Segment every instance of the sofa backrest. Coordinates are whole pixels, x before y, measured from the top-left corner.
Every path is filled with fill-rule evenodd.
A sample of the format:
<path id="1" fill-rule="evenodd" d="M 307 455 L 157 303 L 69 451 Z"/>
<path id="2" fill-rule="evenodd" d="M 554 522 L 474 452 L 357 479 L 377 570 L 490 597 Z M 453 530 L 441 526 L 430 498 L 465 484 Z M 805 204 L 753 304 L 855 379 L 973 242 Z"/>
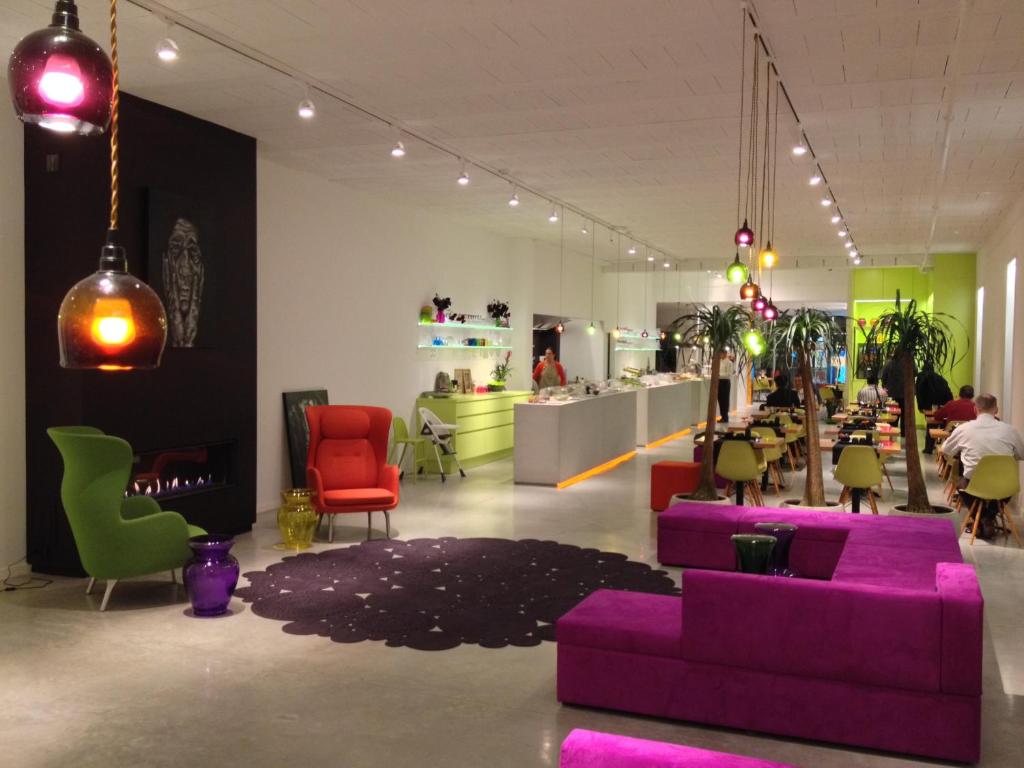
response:
<path id="1" fill-rule="evenodd" d="M 940 594 L 893 588 L 713 571 L 690 570 L 683 572 L 682 657 L 690 661 L 739 667 L 753 670 L 924 691 L 939 691 L 942 683 L 943 610 Z"/>
<path id="2" fill-rule="evenodd" d="M 574 729 L 562 744 L 559 768 L 795 768 L 789 765 L 679 745 L 579 729 Z"/>
<path id="3" fill-rule="evenodd" d="M 391 414 L 387 409 L 369 406 L 328 405 L 307 407 L 306 414 L 310 430 L 310 440 L 307 466 L 319 469 L 325 490 L 376 487 L 386 456 Z"/>
<path id="4" fill-rule="evenodd" d="M 982 688 L 983 600 L 974 566 L 960 563 L 938 563 L 936 567 L 936 582 L 943 609 L 942 618 L 942 690 L 948 693 L 968 695 L 980 695 Z"/>

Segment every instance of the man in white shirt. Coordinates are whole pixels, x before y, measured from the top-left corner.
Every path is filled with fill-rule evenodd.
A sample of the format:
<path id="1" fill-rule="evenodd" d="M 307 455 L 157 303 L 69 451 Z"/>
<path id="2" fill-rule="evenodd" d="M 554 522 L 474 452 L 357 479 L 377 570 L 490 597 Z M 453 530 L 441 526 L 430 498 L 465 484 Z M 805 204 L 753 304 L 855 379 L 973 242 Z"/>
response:
<path id="1" fill-rule="evenodd" d="M 728 352 L 724 350 L 720 353 L 721 357 L 719 371 L 720 378 L 718 385 L 718 401 L 721 420 L 725 424 L 729 419 L 729 408 L 731 396 L 731 383 L 734 372 L 734 366 L 731 358 Z"/>
<path id="2" fill-rule="evenodd" d="M 1019 461 L 1024 459 L 1024 442 L 1017 430 L 1010 425 L 997 419 L 998 407 L 997 399 L 993 395 L 983 394 L 974 399 L 978 414 L 977 419 L 960 424 L 944 442 L 941 449 L 948 457 L 959 456 L 961 464 L 961 476 L 960 487 L 962 493 L 982 457 L 988 455 L 1012 455 Z M 989 538 L 993 530 L 994 509 L 987 508 L 980 525 L 979 537 Z M 964 493 L 965 500 L 969 502 L 969 497 Z"/>

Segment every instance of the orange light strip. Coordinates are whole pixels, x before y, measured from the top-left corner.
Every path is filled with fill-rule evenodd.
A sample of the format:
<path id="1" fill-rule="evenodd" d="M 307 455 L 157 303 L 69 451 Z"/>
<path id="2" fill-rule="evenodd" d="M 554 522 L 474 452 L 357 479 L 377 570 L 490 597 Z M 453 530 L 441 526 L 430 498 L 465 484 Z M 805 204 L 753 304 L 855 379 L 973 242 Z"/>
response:
<path id="1" fill-rule="evenodd" d="M 556 484 L 556 489 L 560 490 L 602 473 L 606 472 L 630 460 L 636 456 L 636 451 L 634 450 L 605 463 L 592 468 L 561 482 Z"/>
<path id="2" fill-rule="evenodd" d="M 689 428 L 684 429 L 684 430 L 674 433 L 645 445 L 645 448 L 649 449 L 658 447 L 667 443 L 681 438 L 691 434 L 692 430 Z"/>

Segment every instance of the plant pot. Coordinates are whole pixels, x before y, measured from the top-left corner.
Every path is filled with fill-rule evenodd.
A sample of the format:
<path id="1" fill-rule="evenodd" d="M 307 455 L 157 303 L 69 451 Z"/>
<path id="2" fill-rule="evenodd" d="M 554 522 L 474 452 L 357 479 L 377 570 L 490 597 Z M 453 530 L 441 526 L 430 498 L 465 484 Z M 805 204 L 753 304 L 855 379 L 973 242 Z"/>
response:
<path id="1" fill-rule="evenodd" d="M 506 387 L 506 382 L 489 382 L 487 386 L 488 391 L 495 392 L 501 392 L 505 391 Z"/>
<path id="2" fill-rule="evenodd" d="M 723 505 L 730 505 L 734 503 L 732 498 L 722 496 L 718 496 L 716 500 L 709 500 L 695 499 L 691 498 L 692 494 L 674 494 L 670 499 L 669 506 L 683 502 L 692 503 Z"/>
<path id="3" fill-rule="evenodd" d="M 198 617 L 212 617 L 222 615 L 226 612 L 238 581 L 240 571 L 237 559 L 228 552 L 235 542 L 231 536 L 214 534 L 192 537 L 187 541 L 194 554 L 183 568 L 183 577 L 193 609 L 193 614 Z"/>
<path id="4" fill-rule="evenodd" d="M 312 491 L 307 488 L 297 488 L 282 491 L 281 495 L 284 503 L 278 511 L 277 518 L 278 527 L 283 541 L 283 548 L 301 550 L 309 548 L 312 543 L 319 516 L 312 504 Z"/>
<path id="5" fill-rule="evenodd" d="M 831 501 L 826 499 L 826 506 L 804 506 L 801 499 L 787 499 L 781 502 L 780 508 L 792 508 L 810 511 L 822 511 L 835 512 L 842 511 L 842 505 L 837 501 Z"/>
<path id="6" fill-rule="evenodd" d="M 951 507 L 939 504 L 932 504 L 932 512 L 928 513 L 918 513 L 908 512 L 906 504 L 902 504 L 893 506 L 891 514 L 899 516 L 907 516 L 919 518 L 928 518 L 951 519 L 954 517 L 955 510 Z"/>

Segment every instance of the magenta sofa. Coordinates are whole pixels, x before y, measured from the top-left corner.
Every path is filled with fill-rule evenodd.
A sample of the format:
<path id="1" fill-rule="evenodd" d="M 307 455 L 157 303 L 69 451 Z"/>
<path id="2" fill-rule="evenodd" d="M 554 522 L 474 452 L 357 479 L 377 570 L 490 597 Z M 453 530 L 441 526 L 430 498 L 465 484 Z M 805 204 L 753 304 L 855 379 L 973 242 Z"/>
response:
<path id="1" fill-rule="evenodd" d="M 604 590 L 595 592 L 557 622 L 559 701 L 971 763 L 979 759 L 983 602 L 974 569 L 962 563 L 955 530 L 948 521 L 684 503 L 669 508 L 659 515 L 658 549 L 661 562 L 684 566 L 681 598 Z M 791 551 L 791 567 L 808 578 L 787 579 L 736 573 L 730 534 L 749 531 L 759 521 L 787 521 L 800 526 Z"/>
<path id="2" fill-rule="evenodd" d="M 562 744 L 559 768 L 795 768 L 789 765 L 695 748 L 580 729 L 574 729 Z"/>

